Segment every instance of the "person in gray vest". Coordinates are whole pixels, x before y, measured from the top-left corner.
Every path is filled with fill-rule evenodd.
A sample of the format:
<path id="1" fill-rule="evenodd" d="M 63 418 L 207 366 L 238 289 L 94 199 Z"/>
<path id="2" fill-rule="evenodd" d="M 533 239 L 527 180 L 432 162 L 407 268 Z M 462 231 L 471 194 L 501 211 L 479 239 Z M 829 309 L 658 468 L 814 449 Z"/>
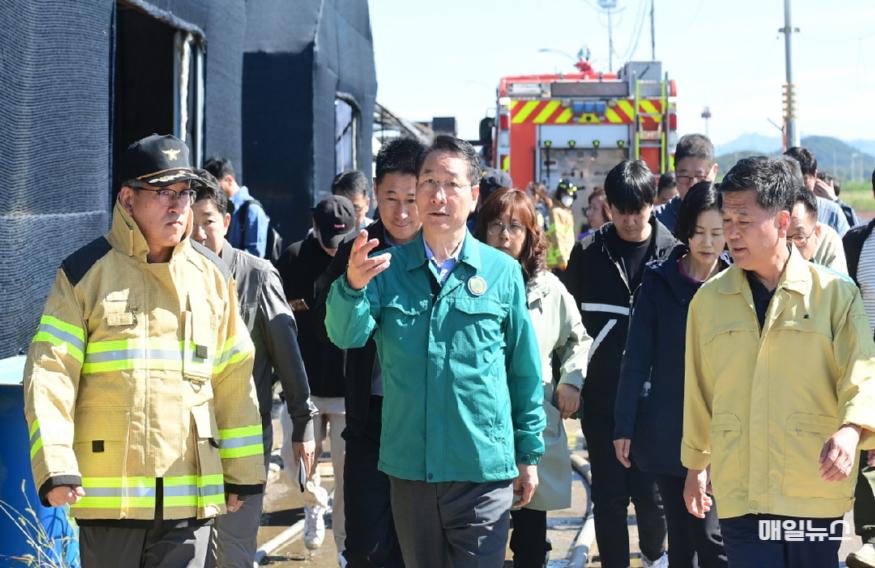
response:
<path id="1" fill-rule="evenodd" d="M 196 201 L 192 208 L 194 213 L 194 226 L 192 238 L 217 254 L 226 263 L 236 283 L 240 310 L 255 347 L 253 374 L 262 422 L 265 467 L 269 463 L 272 441 L 271 408 L 273 384 L 277 376 L 282 385 L 293 426 L 292 443 L 295 462 L 302 458 L 307 475 L 313 466 L 315 446 L 312 419 L 317 411 L 310 399 L 310 391 L 297 340 L 297 325 L 285 298 L 278 272 L 268 261 L 233 247 L 225 238 L 230 222 L 227 197 L 210 173 L 197 170 L 207 183 L 198 185 Z M 256 538 L 263 506 L 263 493 L 249 496 L 238 511 L 218 518 L 213 526 L 208 566 L 252 566 L 256 552 Z"/>

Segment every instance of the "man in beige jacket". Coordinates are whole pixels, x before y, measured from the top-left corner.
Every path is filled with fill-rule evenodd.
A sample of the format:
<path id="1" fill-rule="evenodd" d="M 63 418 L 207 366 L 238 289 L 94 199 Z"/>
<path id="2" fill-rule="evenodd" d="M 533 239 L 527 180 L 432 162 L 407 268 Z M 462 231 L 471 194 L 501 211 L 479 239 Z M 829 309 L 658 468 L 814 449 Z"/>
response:
<path id="1" fill-rule="evenodd" d="M 720 186 L 724 233 L 735 264 L 703 285 L 690 304 L 687 331 L 682 462 L 689 470 L 685 495 L 689 512 L 700 517 L 710 508 L 709 481 L 713 484 L 725 547 L 731 567 L 837 567 L 837 551 L 843 533 L 841 517 L 852 507 L 858 450 L 875 446 L 875 381 L 875 350 L 858 288 L 846 277 L 807 261 L 786 241 L 797 187 L 786 162 L 759 157 L 740 160 L 727 174 Z"/>

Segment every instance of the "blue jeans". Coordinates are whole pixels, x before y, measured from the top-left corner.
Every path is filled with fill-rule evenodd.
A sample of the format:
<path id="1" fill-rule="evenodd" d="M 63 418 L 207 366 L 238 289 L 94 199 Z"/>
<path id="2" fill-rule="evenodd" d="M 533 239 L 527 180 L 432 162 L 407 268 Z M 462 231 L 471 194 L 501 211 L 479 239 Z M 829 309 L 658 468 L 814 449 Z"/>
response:
<path id="1" fill-rule="evenodd" d="M 772 515 L 748 515 L 719 520 L 730 568 L 838 568 L 838 552 L 842 537 L 851 532 L 850 527 L 844 529 L 840 518 L 803 518 Z"/>

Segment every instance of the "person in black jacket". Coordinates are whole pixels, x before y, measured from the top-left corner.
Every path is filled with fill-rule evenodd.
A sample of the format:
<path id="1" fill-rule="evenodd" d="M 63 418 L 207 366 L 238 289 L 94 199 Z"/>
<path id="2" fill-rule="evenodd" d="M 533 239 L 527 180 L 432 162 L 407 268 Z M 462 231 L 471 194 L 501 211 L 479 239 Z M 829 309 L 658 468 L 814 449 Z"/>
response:
<path id="1" fill-rule="evenodd" d="M 374 339 L 369 339 L 363 348 L 346 350 L 345 386 L 347 426 L 343 434 L 346 444 L 346 457 L 343 481 L 345 488 L 346 546 L 344 554 L 350 568 L 399 567 L 404 565 L 392 518 L 388 476 L 377 469 L 382 421 L 382 386 Z M 421 226 L 415 203 L 416 183 L 416 159 L 426 148 L 418 141 L 408 138 L 398 138 L 384 145 L 377 154 L 374 186 L 380 219 L 367 227 L 368 238 L 380 241 L 374 253 L 413 240 Z M 359 234 L 355 232 L 342 244 L 328 269 L 316 282 L 317 310 L 324 320 L 324 301 L 330 286 L 337 277 L 344 277 L 353 241 Z"/>
<path id="2" fill-rule="evenodd" d="M 356 217 L 353 205 L 346 197 L 332 195 L 319 202 L 313 210 L 313 233 L 303 240 L 292 244 L 282 254 L 277 264 L 283 283 L 284 292 L 298 322 L 301 353 L 309 381 L 312 400 L 320 412 L 315 421 L 316 459 L 320 456 L 323 439 L 330 434 L 332 464 L 338 476 L 344 466 L 344 442 L 340 435 L 345 428 L 344 385 L 344 365 L 343 352 L 326 340 L 323 321 L 314 307 L 316 300 L 315 283 L 331 262 L 345 236 L 356 228 Z M 324 538 L 325 528 L 323 515 L 328 502 L 327 492 L 321 486 L 317 468 L 313 468 L 305 495 L 304 544 L 309 549 L 319 548 Z M 343 484 L 337 483 L 334 490 L 333 531 L 338 553 L 342 552 L 344 544 Z M 283 456 L 286 473 L 294 470 L 291 453 L 286 451 L 284 446 Z"/>
<path id="3" fill-rule="evenodd" d="M 594 338 L 582 394 L 582 425 L 591 465 L 596 536 L 602 565 L 607 568 L 629 566 L 629 541 L 627 523 L 627 509 L 630 497 L 634 503 L 638 522 L 640 547 L 646 565 L 665 566 L 663 541 L 666 535 L 666 525 L 654 477 L 636 467 L 624 468 L 616 459 L 612 441 L 614 437 L 614 407 L 621 360 L 626 341 L 629 316 L 634 295 L 639 286 L 647 261 L 665 258 L 678 242 L 669 231 L 651 215 L 656 189 L 656 180 L 644 161 L 622 161 L 608 173 L 605 183 L 607 202 L 613 220 L 575 246 L 562 279 L 578 304 L 587 333 Z"/>
<path id="4" fill-rule="evenodd" d="M 721 258 L 725 243 L 717 193 L 710 182 L 701 182 L 691 188 L 680 207 L 674 235 L 683 242 L 675 247 L 667 259 L 650 263 L 646 270 L 634 305 L 620 376 L 615 407 L 614 445 L 617 459 L 628 469 L 634 463 L 643 471 L 655 474 L 667 520 L 670 567 L 681 568 L 695 566 L 694 555 L 698 553 L 698 567 L 705 568 L 728 566 L 714 505 L 701 521 L 687 512 L 683 497 L 686 472 L 679 459 L 683 420 L 684 362 L 687 309 L 693 296 L 704 281 L 728 266 Z"/>

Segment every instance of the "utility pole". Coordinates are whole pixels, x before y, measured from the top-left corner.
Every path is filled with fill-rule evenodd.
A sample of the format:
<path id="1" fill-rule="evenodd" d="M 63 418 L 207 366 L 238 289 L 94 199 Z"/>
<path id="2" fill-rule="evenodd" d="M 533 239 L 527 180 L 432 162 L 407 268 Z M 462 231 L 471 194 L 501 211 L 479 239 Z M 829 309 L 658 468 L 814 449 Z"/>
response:
<path id="1" fill-rule="evenodd" d="M 656 61 L 655 50 L 655 0 L 651 0 L 650 11 L 651 50 L 651 61 Z"/>
<path id="2" fill-rule="evenodd" d="M 785 39 L 785 61 L 786 81 L 783 86 L 784 104 L 784 121 L 787 147 L 799 146 L 799 140 L 796 121 L 796 98 L 795 87 L 792 76 L 792 33 L 800 31 L 798 28 L 793 28 L 791 24 L 791 0 L 784 0 L 784 27 L 779 29 L 779 32 L 784 33 Z"/>
<path id="3" fill-rule="evenodd" d="M 617 5 L 617 0 L 598 0 L 598 6 L 607 13 L 608 19 L 609 45 L 609 72 L 613 72 L 613 57 L 614 49 L 613 51 L 612 20 L 612 13 Z"/>

